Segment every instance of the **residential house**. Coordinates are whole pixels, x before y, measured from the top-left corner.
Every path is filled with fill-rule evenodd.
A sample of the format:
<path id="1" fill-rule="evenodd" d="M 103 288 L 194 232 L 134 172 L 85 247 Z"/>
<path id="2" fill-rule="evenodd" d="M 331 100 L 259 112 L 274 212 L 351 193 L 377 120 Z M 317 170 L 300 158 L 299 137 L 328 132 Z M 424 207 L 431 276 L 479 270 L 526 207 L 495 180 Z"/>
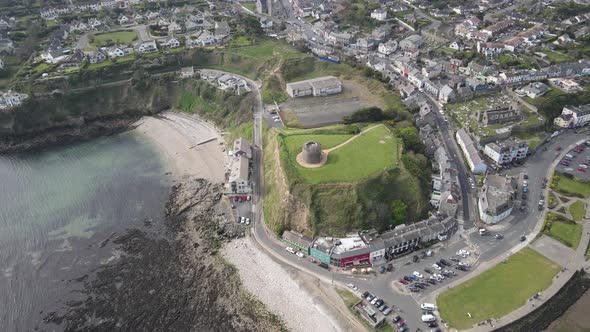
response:
<path id="1" fill-rule="evenodd" d="M 87 57 L 88 61 L 92 64 L 104 62 L 107 58 L 107 56 L 100 50 L 96 51 L 92 51 L 87 53 Z"/>
<path id="2" fill-rule="evenodd" d="M 394 40 L 390 40 L 385 43 L 383 43 L 379 44 L 378 48 L 378 52 L 385 55 L 389 55 L 393 53 L 397 50 L 398 46 L 398 42 Z"/>
<path id="3" fill-rule="evenodd" d="M 168 37 L 162 44 L 161 42 L 161 46 L 167 48 L 177 48 L 181 46 L 179 40 L 173 36 L 172 37 Z"/>
<path id="4" fill-rule="evenodd" d="M 484 154 L 499 166 L 503 165 L 526 158 L 529 148 L 527 143 L 522 141 L 515 137 L 512 137 L 506 140 L 502 141 L 491 142 L 485 145 L 484 150 Z"/>
<path id="5" fill-rule="evenodd" d="M 525 44 L 525 39 L 521 37 L 515 36 L 503 42 L 505 51 L 515 52 L 521 45 Z"/>
<path id="6" fill-rule="evenodd" d="M 14 92 L 10 90 L 6 92 L 0 91 L 0 109 L 5 109 L 18 106 L 21 105 L 24 100 L 28 98 L 28 95 L 23 93 Z"/>
<path id="7" fill-rule="evenodd" d="M 110 58 L 116 58 L 123 57 L 129 54 L 128 52 L 124 52 L 126 51 L 122 48 L 118 47 L 115 47 L 108 49 L 107 53 Z"/>
<path id="8" fill-rule="evenodd" d="M 462 41 L 457 39 L 456 38 L 449 46 L 450 48 L 460 52 L 463 51 L 464 47 L 465 47 Z"/>
<path id="9" fill-rule="evenodd" d="M 400 48 L 403 50 L 417 50 L 422 46 L 423 42 L 423 37 L 419 35 L 415 34 L 408 37 L 402 40 L 399 44 Z"/>
<path id="10" fill-rule="evenodd" d="M 373 11 L 370 15 L 371 17 L 372 18 L 379 21 L 385 21 L 387 18 L 387 10 L 380 8 L 374 10 Z"/>
<path id="11" fill-rule="evenodd" d="M 456 95 L 455 91 L 449 85 L 445 84 L 440 89 L 438 98 L 441 102 L 446 103 L 453 101 L 455 99 Z"/>
<path id="12" fill-rule="evenodd" d="M 471 171 L 477 174 L 485 174 L 487 168 L 486 164 L 480 156 L 477 148 L 475 144 L 472 139 L 464 128 L 460 128 L 456 134 L 456 138 L 457 142 L 460 147 L 467 162 Z"/>
<path id="13" fill-rule="evenodd" d="M 233 156 L 243 156 L 249 159 L 253 158 L 252 157 L 252 150 L 251 146 L 248 141 L 244 137 L 240 137 L 235 140 L 233 144 L 233 148 L 232 152 Z"/>
<path id="14" fill-rule="evenodd" d="M 504 44 L 498 43 L 486 43 L 478 42 L 477 45 L 477 50 L 478 52 L 483 54 L 487 57 L 494 57 L 500 54 L 504 51 Z"/>
<path id="15" fill-rule="evenodd" d="M 554 120 L 554 125 L 564 128 L 574 128 L 583 126 L 587 125 L 590 121 L 590 103 L 585 105 L 575 106 L 567 106 L 562 109 L 561 115 Z"/>
<path id="16" fill-rule="evenodd" d="M 188 66 L 190 67 L 182 67 L 180 71 L 180 76 L 183 78 L 190 78 L 194 77 L 195 73 L 194 67 L 192 66 Z"/>
<path id="17" fill-rule="evenodd" d="M 168 25 L 168 31 L 174 33 L 178 33 L 182 32 L 182 28 L 177 22 L 173 21 Z"/>
<path id="18" fill-rule="evenodd" d="M 547 93 L 551 89 L 547 85 L 541 82 L 533 82 L 516 91 L 517 93 L 528 96 L 529 98 L 534 99 Z"/>
<path id="19" fill-rule="evenodd" d="M 219 22 L 215 22 L 215 31 L 214 33 L 217 39 L 222 39 L 230 34 L 231 31 L 229 25 L 226 21 L 223 21 Z"/>
<path id="20" fill-rule="evenodd" d="M 158 48 L 155 40 L 151 40 L 149 41 L 145 41 L 139 44 L 138 51 L 141 53 L 148 53 L 157 52 L 158 50 Z"/>

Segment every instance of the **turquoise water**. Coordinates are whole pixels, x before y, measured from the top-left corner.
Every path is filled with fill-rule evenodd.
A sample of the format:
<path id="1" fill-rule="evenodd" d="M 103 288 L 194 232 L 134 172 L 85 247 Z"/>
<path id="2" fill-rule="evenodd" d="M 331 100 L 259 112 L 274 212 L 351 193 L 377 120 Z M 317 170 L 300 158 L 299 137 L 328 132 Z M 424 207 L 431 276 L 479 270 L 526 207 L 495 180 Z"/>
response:
<path id="1" fill-rule="evenodd" d="M 69 146 L 18 156 L 0 156 L 0 326 L 1 331 L 18 331 L 31 330 L 37 327 L 43 328 L 42 319 L 48 312 L 57 311 L 69 300 L 77 298 L 75 290 L 81 288 L 80 283 L 71 280 L 91 273 L 95 268 L 113 261 L 118 256 L 115 247 L 109 244 L 104 245 L 105 239 L 124 232 L 128 228 L 143 227 L 147 224 L 156 224 L 163 219 L 164 205 L 168 196 L 171 180 L 165 174 L 167 170 L 153 146 L 130 133 L 125 133 Z"/>

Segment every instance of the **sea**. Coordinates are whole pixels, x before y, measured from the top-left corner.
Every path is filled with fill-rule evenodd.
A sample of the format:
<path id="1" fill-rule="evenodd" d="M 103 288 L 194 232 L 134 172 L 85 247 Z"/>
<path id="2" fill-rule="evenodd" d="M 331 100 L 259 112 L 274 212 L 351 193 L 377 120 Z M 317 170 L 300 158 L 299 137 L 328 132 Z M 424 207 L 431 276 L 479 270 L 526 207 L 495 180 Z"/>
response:
<path id="1" fill-rule="evenodd" d="M 129 229 L 147 227 L 161 222 L 172 182 L 168 167 L 161 158 L 155 146 L 144 138 L 129 132 L 81 143 L 18 155 L 0 155 L 0 331 L 61 330 L 60 326 L 46 326 L 42 319 L 50 313 L 64 311 L 69 301 L 80 300 L 83 280 L 101 267 L 116 260 L 120 254 L 110 240 Z"/>

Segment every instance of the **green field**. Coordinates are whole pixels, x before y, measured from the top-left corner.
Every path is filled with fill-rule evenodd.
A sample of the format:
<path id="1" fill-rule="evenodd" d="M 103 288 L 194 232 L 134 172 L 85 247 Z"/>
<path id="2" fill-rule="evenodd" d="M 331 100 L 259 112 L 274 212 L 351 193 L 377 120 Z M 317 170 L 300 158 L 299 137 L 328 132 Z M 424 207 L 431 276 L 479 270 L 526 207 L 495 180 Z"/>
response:
<path id="1" fill-rule="evenodd" d="M 584 198 L 588 198 L 590 194 L 590 183 L 586 182 L 563 175 L 554 174 L 551 180 L 551 188 L 565 195 L 570 196 L 574 196 Z"/>
<path id="2" fill-rule="evenodd" d="M 124 44 L 129 45 L 137 39 L 137 35 L 135 31 L 129 30 L 122 30 L 118 31 L 94 35 L 94 40 L 91 45 L 99 47 L 106 45 L 117 43 L 115 44 Z"/>
<path id="3" fill-rule="evenodd" d="M 254 2 L 248 2 L 246 3 L 241 3 L 242 6 L 254 12 L 256 12 L 256 3 Z"/>
<path id="4" fill-rule="evenodd" d="M 542 232 L 547 235 L 552 237 L 575 250 L 578 246 L 582 235 L 582 225 L 576 223 L 560 215 L 549 212 L 548 211 Z"/>
<path id="5" fill-rule="evenodd" d="M 296 157 L 300 152 L 303 143 L 312 140 L 320 142 L 324 150 L 335 146 L 345 141 L 351 135 L 297 135 L 285 137 L 285 141 L 289 154 L 289 158 L 301 176 L 309 183 L 352 182 L 364 179 L 394 166 L 398 163 L 398 151 L 399 147 L 397 138 L 384 126 L 382 125 L 363 134 L 349 143 L 329 153 L 328 160 L 324 166 L 314 169 L 308 169 L 301 166 L 296 162 Z"/>
<path id="6" fill-rule="evenodd" d="M 572 216 L 575 221 L 581 221 L 584 217 L 586 212 L 585 210 L 585 206 L 584 202 L 580 201 L 576 201 L 570 205 L 569 209 Z"/>
<path id="7" fill-rule="evenodd" d="M 515 254 L 505 261 L 462 284 L 443 293 L 436 299 L 442 319 L 448 321 L 451 326 L 460 330 L 469 328 L 474 324 L 489 318 L 499 318 L 524 305 L 529 297 L 547 288 L 551 283 L 553 278 L 562 267 L 528 247 Z M 471 318 L 466 314 L 470 313 Z"/>

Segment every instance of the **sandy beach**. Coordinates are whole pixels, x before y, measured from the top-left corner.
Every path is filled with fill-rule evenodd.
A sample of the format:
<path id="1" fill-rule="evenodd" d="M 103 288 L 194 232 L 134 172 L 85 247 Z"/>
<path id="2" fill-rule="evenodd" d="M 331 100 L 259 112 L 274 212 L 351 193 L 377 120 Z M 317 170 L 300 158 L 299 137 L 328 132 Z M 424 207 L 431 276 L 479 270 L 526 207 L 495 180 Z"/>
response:
<path id="1" fill-rule="evenodd" d="M 173 175 L 177 178 L 184 176 L 195 176 L 206 179 L 213 183 L 224 183 L 228 162 L 227 153 L 224 152 L 224 140 L 220 133 L 214 126 L 199 118 L 184 114 L 169 112 L 164 112 L 155 117 L 145 117 L 138 121 L 135 132 L 148 138 L 156 145 L 175 170 Z"/>

